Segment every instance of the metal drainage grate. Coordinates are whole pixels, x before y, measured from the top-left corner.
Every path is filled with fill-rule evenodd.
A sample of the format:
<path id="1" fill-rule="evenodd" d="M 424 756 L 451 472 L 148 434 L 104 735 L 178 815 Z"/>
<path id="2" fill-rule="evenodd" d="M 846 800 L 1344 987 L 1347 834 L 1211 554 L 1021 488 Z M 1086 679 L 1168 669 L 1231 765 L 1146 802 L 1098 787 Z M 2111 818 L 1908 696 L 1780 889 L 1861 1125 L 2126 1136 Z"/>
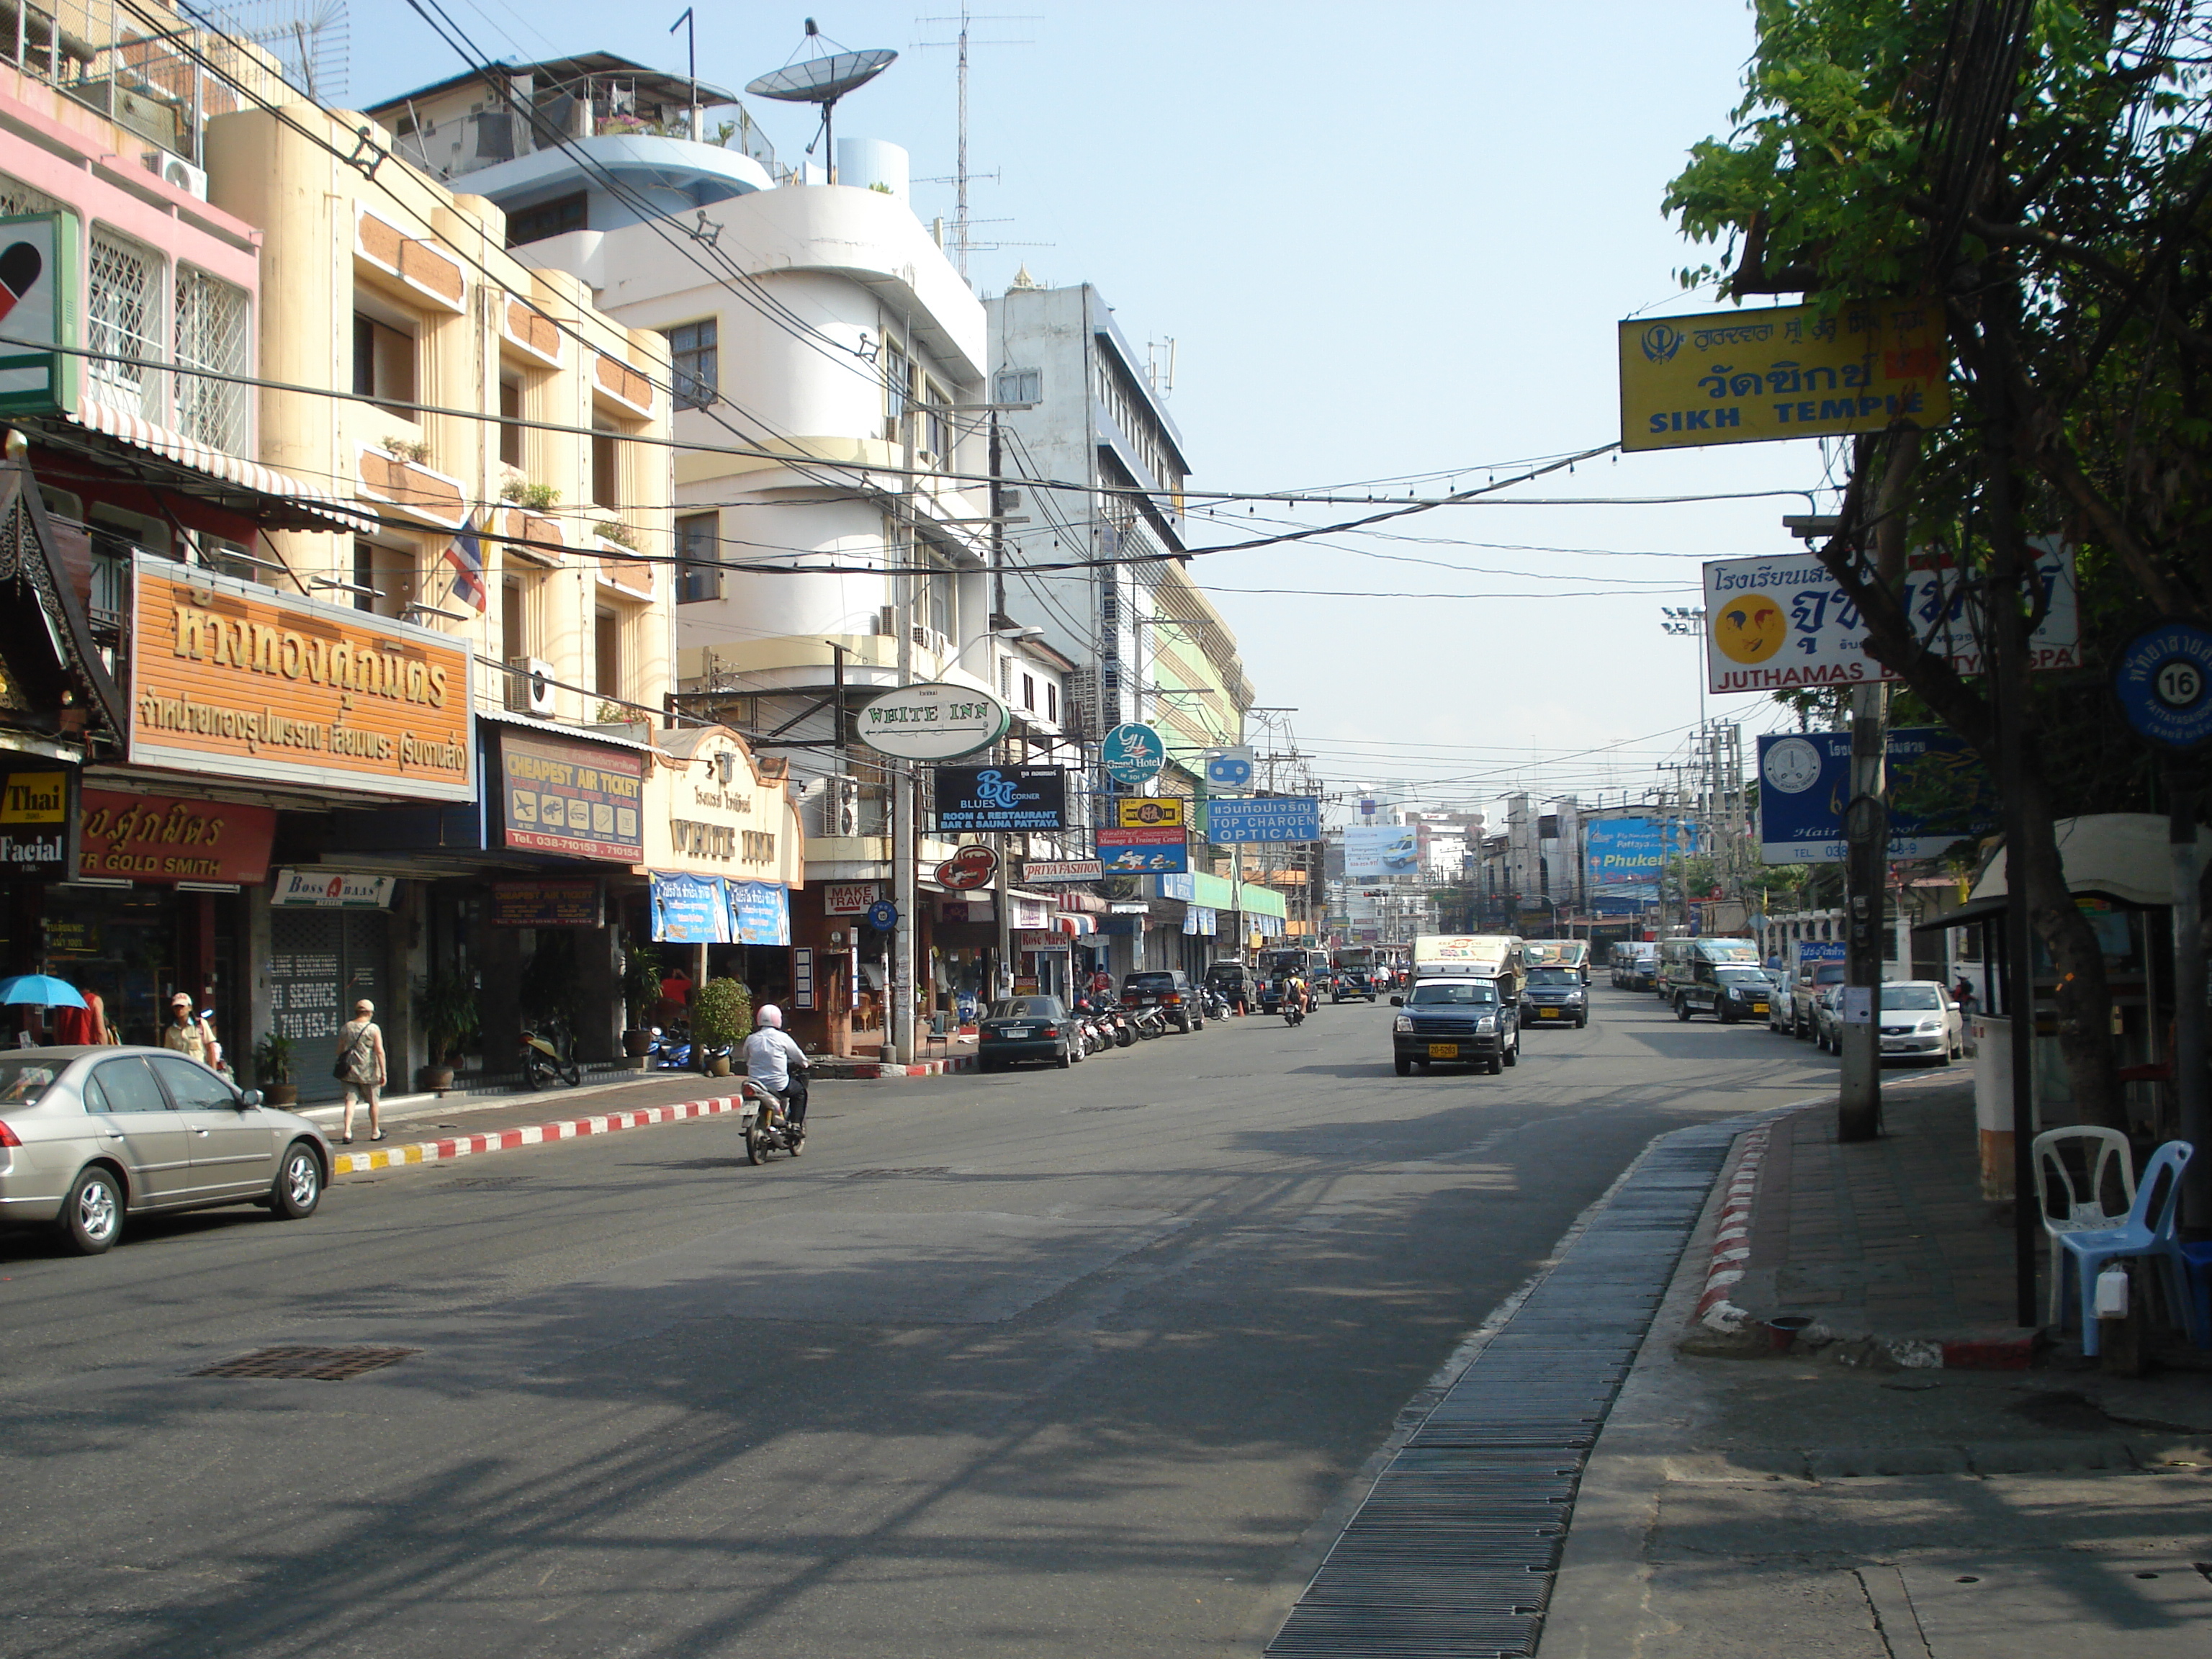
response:
<path id="1" fill-rule="evenodd" d="M 192 1376 L 345 1381 L 390 1365 L 422 1352 L 410 1347 L 356 1346 L 281 1346 L 262 1349 L 188 1374 Z"/>
<path id="2" fill-rule="evenodd" d="M 951 1176 L 955 1171 L 949 1166 L 921 1166 L 918 1167 L 891 1167 L 864 1169 L 849 1172 L 846 1179 L 884 1179 Z"/>

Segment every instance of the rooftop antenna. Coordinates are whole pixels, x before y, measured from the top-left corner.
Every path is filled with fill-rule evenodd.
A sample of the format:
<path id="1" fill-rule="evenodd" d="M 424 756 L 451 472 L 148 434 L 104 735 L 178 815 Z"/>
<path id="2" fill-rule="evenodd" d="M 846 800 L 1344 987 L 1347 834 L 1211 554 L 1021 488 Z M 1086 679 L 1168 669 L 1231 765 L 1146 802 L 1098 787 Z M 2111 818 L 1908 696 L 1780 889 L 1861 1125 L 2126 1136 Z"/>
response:
<path id="1" fill-rule="evenodd" d="M 830 184 L 837 182 L 832 112 L 836 103 L 844 95 L 871 81 L 896 59 L 897 52 L 886 49 L 849 52 L 822 35 L 813 17 L 805 19 L 805 37 L 799 51 L 812 47 L 816 55 L 757 78 L 745 88 L 748 94 L 781 101 L 815 103 L 822 108 L 822 129 L 817 139 L 825 144 L 825 171 Z M 820 49 L 824 41 L 838 49 L 824 55 Z"/>
<path id="2" fill-rule="evenodd" d="M 954 42 L 919 42 L 921 50 L 956 47 L 957 54 L 957 146 L 955 176 L 956 197 L 954 237 L 957 250 L 957 268 L 964 280 L 969 276 L 969 186 L 972 176 L 969 166 L 969 109 L 970 45 L 1032 45 L 1027 40 L 998 40 L 970 41 L 970 25 L 979 19 L 963 5 L 959 15 L 916 19 L 919 25 L 957 24 L 958 32 Z M 1036 15 L 989 15 L 979 20 L 998 22 L 1039 21 Z"/>

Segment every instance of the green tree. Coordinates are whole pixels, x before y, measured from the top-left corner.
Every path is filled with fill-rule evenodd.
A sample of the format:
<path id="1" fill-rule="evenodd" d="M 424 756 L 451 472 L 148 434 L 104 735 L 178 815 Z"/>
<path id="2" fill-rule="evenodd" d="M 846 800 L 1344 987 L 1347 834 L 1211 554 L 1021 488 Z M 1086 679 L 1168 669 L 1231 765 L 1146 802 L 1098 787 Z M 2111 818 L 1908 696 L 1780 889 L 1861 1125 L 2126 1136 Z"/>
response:
<path id="1" fill-rule="evenodd" d="M 2010 744 L 2030 914 L 2058 972 L 2059 1042 L 2082 1116 L 2121 1124 L 2102 952 L 2067 890 L 2051 820 L 2060 814 L 2052 777 L 2069 748 L 2105 748 L 2088 688 L 2033 684 L 2027 639 L 2048 601 L 2034 575 L 2033 538 L 2059 536 L 2076 547 L 2083 605 L 2092 631 L 2114 638 L 2160 615 L 2204 618 L 2212 603 L 2208 441 L 2212 441 L 2212 245 L 2205 238 L 2212 178 L 2203 79 L 2212 34 L 2192 3 L 2087 4 L 2039 0 L 1756 0 L 1759 41 L 1731 137 L 1699 143 L 1665 202 L 1687 234 L 1714 251 L 1688 280 L 1716 279 L 1731 297 L 1796 292 L 1832 307 L 1856 299 L 1926 297 L 1942 307 L 1957 410 L 1951 426 L 1923 433 L 1907 420 L 1854 442 L 1840 529 L 1820 556 L 1866 619 L 1870 649 L 2003 777 Z M 1910 555 L 1957 570 L 1979 628 L 1986 672 L 1970 676 L 1922 645 L 1899 597 Z"/>

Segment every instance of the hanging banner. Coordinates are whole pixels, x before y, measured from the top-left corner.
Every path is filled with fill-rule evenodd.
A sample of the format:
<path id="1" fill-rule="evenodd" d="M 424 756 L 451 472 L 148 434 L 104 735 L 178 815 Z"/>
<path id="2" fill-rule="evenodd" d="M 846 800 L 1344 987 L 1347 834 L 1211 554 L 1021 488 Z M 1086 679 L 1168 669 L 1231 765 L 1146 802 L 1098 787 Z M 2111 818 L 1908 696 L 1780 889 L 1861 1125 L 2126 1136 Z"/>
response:
<path id="1" fill-rule="evenodd" d="M 77 768 L 66 763 L 22 757 L 0 775 L 0 875 L 39 881 L 71 881 L 77 876 L 80 858 L 81 777 Z"/>
<path id="2" fill-rule="evenodd" d="M 1225 845 L 1255 842 L 1304 842 L 1322 840 L 1319 798 L 1284 796 L 1235 800 L 1211 799 L 1206 805 L 1206 838 L 1213 843 Z"/>
<path id="3" fill-rule="evenodd" d="M 730 910 L 723 878 L 681 873 L 650 873 L 650 902 L 653 940 L 674 944 L 726 944 L 731 942 Z"/>
<path id="4" fill-rule="evenodd" d="M 1065 830 L 1067 771 L 1052 766 L 940 766 L 934 769 L 935 830 L 943 835 Z"/>
<path id="5" fill-rule="evenodd" d="M 791 944 L 787 889 L 777 884 L 731 879 L 726 883 L 728 897 L 730 943 L 786 947 Z"/>
<path id="6" fill-rule="evenodd" d="M 1858 612 L 1815 554 L 1710 562 L 1704 565 L 1709 684 L 1714 693 L 1778 690 L 1808 685 L 1849 684 L 1896 678 L 1867 651 L 1865 626 Z M 1965 676 L 1983 672 L 1981 617 L 1955 568 L 1938 565 L 1909 571 L 1900 597 L 1922 639 Z M 2048 608 L 2030 641 L 2030 669 L 2057 670 L 2080 666 L 2078 605 L 2072 549 L 2051 538 L 2032 538 L 2037 559 L 2035 574 Z"/>
<path id="7" fill-rule="evenodd" d="M 1951 417 L 1943 308 L 1939 300 L 1845 302 L 1832 317 L 1814 305 L 1729 311 L 1668 319 L 1623 320 L 1618 331 L 1623 450 L 1631 451 L 1815 437 L 1881 430 L 1903 416 L 1926 428 L 1946 424 Z"/>
<path id="8" fill-rule="evenodd" d="M 642 861 L 641 802 L 645 756 L 637 751 L 526 735 L 505 728 L 500 733 L 503 822 L 507 847 L 562 854 L 572 857 L 634 864 Z"/>
<path id="9" fill-rule="evenodd" d="M 1945 728 L 1897 728 L 1887 734 L 1887 766 L 1890 802 L 1888 857 L 1895 860 L 1935 858 L 1959 841 L 1991 834 L 2001 823 L 2002 806 L 1985 768 L 1960 735 Z M 1841 863 L 1845 858 L 1844 811 L 1849 802 L 1850 736 L 1847 732 L 1763 735 L 1758 740 L 1760 852 L 1767 864 Z"/>

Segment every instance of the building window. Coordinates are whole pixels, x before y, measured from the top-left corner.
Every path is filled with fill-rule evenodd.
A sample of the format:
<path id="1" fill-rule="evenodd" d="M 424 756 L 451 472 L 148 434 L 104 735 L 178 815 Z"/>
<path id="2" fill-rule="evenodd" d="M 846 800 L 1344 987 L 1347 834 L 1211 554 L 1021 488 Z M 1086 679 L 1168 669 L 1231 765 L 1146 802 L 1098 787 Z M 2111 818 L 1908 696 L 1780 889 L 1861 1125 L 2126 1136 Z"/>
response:
<path id="1" fill-rule="evenodd" d="M 1038 368 L 1001 369 L 996 376 L 994 401 L 1002 404 L 1036 404 L 1042 401 L 1042 373 Z"/>
<path id="2" fill-rule="evenodd" d="M 896 443 L 905 441 L 904 425 L 912 404 L 912 373 L 910 362 L 903 349 L 894 343 L 885 342 L 882 355 L 886 403 L 885 440 Z"/>
<path id="3" fill-rule="evenodd" d="M 1055 683 L 1048 681 L 1046 684 L 1046 718 L 1048 722 L 1057 726 L 1059 720 L 1059 687 Z"/>
<path id="4" fill-rule="evenodd" d="M 595 420 L 591 442 L 591 478 L 592 499 L 594 505 L 612 509 L 619 507 L 619 445 L 616 429 Z"/>
<path id="5" fill-rule="evenodd" d="M 923 448 L 941 463 L 949 459 L 951 453 L 950 400 L 944 388 L 933 380 L 925 383 L 925 404 L 923 411 Z"/>
<path id="6" fill-rule="evenodd" d="M 500 629 L 502 659 L 510 665 L 529 654 L 529 630 L 527 620 L 527 592 L 521 578 L 511 576 L 503 580 L 501 588 Z"/>
<path id="7" fill-rule="evenodd" d="M 587 198 L 584 192 L 579 192 L 517 210 L 507 217 L 506 243 L 509 248 L 569 232 L 588 228 Z"/>
<path id="8" fill-rule="evenodd" d="M 200 368 L 212 375 L 242 376 L 248 371 L 249 310 L 245 292 L 197 270 L 179 266 L 174 288 L 175 362 L 180 368 Z M 241 456 L 248 449 L 246 386 L 237 380 L 179 374 L 175 398 L 177 426 L 185 435 L 218 451 Z"/>
<path id="9" fill-rule="evenodd" d="M 1021 706 L 1024 710 L 1034 711 L 1036 708 L 1036 680 L 1032 675 L 1025 672 L 1021 675 Z"/>
<path id="10" fill-rule="evenodd" d="M 88 393 L 101 403 L 158 421 L 165 416 L 159 373 L 145 364 L 163 358 L 166 343 L 160 313 L 159 263 L 155 257 L 97 228 L 92 232 L 86 290 L 88 357 L 85 376 Z M 118 356 L 147 361 L 118 362 Z"/>
<path id="11" fill-rule="evenodd" d="M 711 513 L 678 517 L 675 521 L 677 555 L 687 562 L 679 567 L 678 586 L 678 603 L 694 603 L 720 599 L 722 596 L 721 571 L 705 566 L 720 564 L 719 514 Z"/>
<path id="12" fill-rule="evenodd" d="M 416 420 L 416 411 L 402 406 L 416 402 L 416 343 L 413 336 L 357 310 L 354 315 L 354 393 L 373 399 L 402 419 Z"/>
<path id="13" fill-rule="evenodd" d="M 619 613 L 611 609 L 598 609 L 594 614 L 594 649 L 595 689 L 602 697 L 619 698 L 622 692 L 622 623 Z"/>
<path id="14" fill-rule="evenodd" d="M 499 459 L 505 465 L 520 469 L 524 465 L 524 428 L 520 424 L 523 410 L 523 389 L 520 375 L 502 374 L 499 381 Z"/>
<path id="15" fill-rule="evenodd" d="M 704 409 L 714 404 L 718 382 L 718 322 L 712 319 L 664 331 L 671 349 L 675 408 L 680 409 Z"/>

